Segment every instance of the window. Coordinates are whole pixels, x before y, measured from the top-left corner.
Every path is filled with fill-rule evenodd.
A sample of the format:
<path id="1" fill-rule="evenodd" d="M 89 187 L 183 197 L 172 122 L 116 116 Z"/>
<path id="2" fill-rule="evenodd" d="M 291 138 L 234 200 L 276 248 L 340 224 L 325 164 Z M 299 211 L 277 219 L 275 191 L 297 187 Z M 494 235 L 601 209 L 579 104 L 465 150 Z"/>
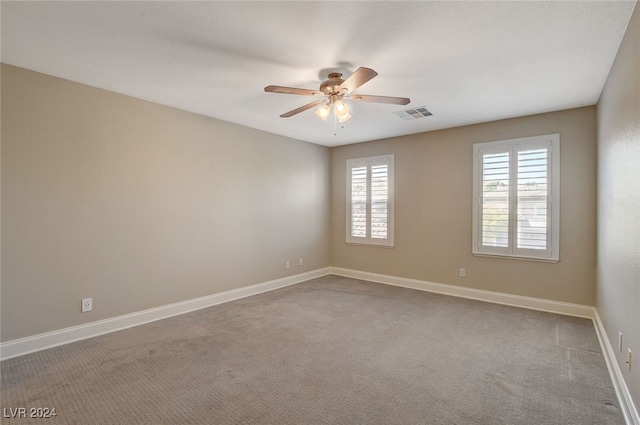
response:
<path id="1" fill-rule="evenodd" d="M 473 254 L 537 259 L 555 261 L 559 261 L 559 194 L 560 186 L 559 169 L 560 165 L 559 134 L 474 144 L 473 151 L 474 200 L 473 207 Z"/>
<path id="2" fill-rule="evenodd" d="M 393 192 L 394 156 L 390 155 L 347 160 L 347 209 L 346 242 L 391 247 L 393 246 Z"/>

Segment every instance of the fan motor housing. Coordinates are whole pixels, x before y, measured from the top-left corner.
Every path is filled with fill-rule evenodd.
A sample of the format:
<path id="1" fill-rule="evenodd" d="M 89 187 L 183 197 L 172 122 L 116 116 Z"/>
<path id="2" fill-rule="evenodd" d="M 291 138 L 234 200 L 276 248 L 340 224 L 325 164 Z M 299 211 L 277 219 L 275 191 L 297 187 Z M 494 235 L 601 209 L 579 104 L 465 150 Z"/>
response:
<path id="1" fill-rule="evenodd" d="M 339 88 L 344 81 L 341 73 L 330 73 L 327 80 L 321 83 L 320 87 L 320 91 L 321 91 L 327 95 L 339 94 L 341 90 Z"/>

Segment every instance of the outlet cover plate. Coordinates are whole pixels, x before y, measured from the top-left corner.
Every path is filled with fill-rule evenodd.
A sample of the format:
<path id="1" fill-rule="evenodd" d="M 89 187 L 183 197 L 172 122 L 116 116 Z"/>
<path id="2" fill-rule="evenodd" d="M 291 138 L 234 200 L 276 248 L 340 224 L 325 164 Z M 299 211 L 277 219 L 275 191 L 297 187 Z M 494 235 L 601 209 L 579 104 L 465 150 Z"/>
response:
<path id="1" fill-rule="evenodd" d="M 86 299 L 82 299 L 81 310 L 82 313 L 92 311 L 92 298 L 84 298 Z"/>

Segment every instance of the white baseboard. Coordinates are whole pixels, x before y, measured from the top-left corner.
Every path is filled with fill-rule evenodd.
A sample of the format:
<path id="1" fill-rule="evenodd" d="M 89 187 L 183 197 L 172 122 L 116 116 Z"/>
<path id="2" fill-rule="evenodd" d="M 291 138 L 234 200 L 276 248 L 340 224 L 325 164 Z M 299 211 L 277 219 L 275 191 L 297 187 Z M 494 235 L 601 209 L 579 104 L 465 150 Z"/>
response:
<path id="1" fill-rule="evenodd" d="M 640 425 L 640 415 L 636 409 L 618 363 L 616 360 L 615 352 L 606 333 L 605 328 L 596 309 L 594 320 L 595 328 L 612 381 L 623 414 L 627 425 Z"/>
<path id="2" fill-rule="evenodd" d="M 489 291 L 419 280 L 385 275 L 348 269 L 336 267 L 331 267 L 331 273 L 337 275 L 419 290 L 453 296 L 525 308 L 585 318 L 594 319 L 595 307 L 536 298 Z"/>
<path id="3" fill-rule="evenodd" d="M 10 341 L 0 344 L 0 359 L 3 360 L 88 338 L 147 323 L 201 309 L 295 284 L 311 279 L 330 274 L 330 267 L 324 268 L 231 290 L 163 306 L 129 314 L 54 331 Z"/>

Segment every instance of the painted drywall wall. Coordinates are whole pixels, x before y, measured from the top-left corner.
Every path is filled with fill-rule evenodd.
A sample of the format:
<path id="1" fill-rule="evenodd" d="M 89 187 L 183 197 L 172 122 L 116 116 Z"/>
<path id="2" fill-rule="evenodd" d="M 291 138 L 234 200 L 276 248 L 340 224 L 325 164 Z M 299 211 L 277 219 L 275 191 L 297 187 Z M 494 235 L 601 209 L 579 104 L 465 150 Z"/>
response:
<path id="1" fill-rule="evenodd" d="M 640 162 L 640 7 L 636 6 L 598 104 L 598 211 L 597 300 L 597 308 L 614 351 L 620 370 L 637 408 L 640 409 Z M 626 352 L 629 347 L 632 351 L 632 371 L 627 370 Z M 618 332 L 623 332 L 623 353 L 618 350 Z"/>
<path id="2" fill-rule="evenodd" d="M 201 116 L 7 65 L 2 65 L 2 285 L 1 289 L 2 341 L 6 341 L 142 310 L 329 266 L 329 149 Z M 79 301 L 86 297 L 93 297 L 93 312 L 81 314 Z M 291 260 L 291 270 L 284 269 L 286 260 Z M 298 257 L 304 258 L 304 266 L 298 266 Z"/>
<path id="3" fill-rule="evenodd" d="M 596 206 L 596 112 L 594 106 L 469 126 L 334 148 L 332 154 L 332 265 L 363 271 L 572 303 L 595 305 Z M 472 143 L 548 134 L 560 132 L 561 168 L 561 210 L 560 263 L 551 263 L 510 259 L 479 257 L 472 255 Z M 395 247 L 391 249 L 345 244 L 346 201 L 345 164 L 346 159 L 395 153 Z M 466 268 L 466 278 L 458 277 L 458 269 Z"/>

